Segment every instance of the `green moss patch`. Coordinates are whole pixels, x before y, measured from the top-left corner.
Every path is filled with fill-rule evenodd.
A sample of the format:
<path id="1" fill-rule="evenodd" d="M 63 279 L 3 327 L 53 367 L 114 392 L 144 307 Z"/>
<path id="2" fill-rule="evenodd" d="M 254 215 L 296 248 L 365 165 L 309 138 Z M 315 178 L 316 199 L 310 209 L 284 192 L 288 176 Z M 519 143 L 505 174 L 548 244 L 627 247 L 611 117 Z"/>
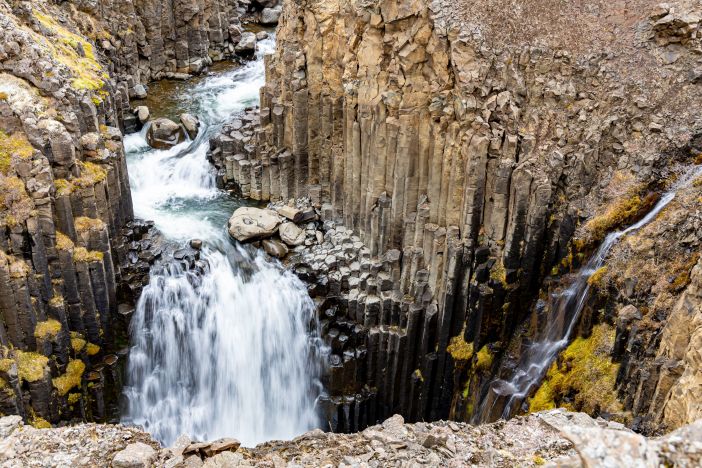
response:
<path id="1" fill-rule="evenodd" d="M 105 224 L 102 220 L 93 218 L 85 217 L 77 217 L 74 222 L 76 231 L 79 233 L 83 233 L 87 232 L 91 230 L 101 230 L 105 228 Z"/>
<path id="2" fill-rule="evenodd" d="M 62 328 L 61 323 L 54 319 L 49 319 L 49 320 L 42 322 L 37 323 L 36 328 L 35 326 L 34 336 L 39 339 L 51 338 L 52 339 L 56 337 Z"/>
<path id="3" fill-rule="evenodd" d="M 56 245 L 57 249 L 64 251 L 69 251 L 74 248 L 74 244 L 72 240 L 67 236 L 57 231 L 56 234 Z"/>
<path id="4" fill-rule="evenodd" d="M 52 379 L 53 386 L 57 389 L 59 395 L 64 396 L 72 389 L 81 385 L 82 377 L 85 370 L 85 364 L 80 360 L 76 359 L 70 361 L 67 366 L 65 374 L 56 378 Z"/>
<path id="5" fill-rule="evenodd" d="M 614 328 L 606 324 L 600 324 L 593 328 L 591 336 L 587 338 L 578 337 L 562 353 L 558 361 L 552 364 L 543 383 L 529 403 L 529 411 L 533 412 L 561 407 L 574 411 L 583 411 L 590 414 L 597 414 L 601 412 L 617 413 L 622 411 L 622 406 L 616 396 L 615 385 L 619 364 L 612 362 L 610 355 L 615 336 Z"/>
<path id="6" fill-rule="evenodd" d="M 18 350 L 17 349 L 15 357 L 17 362 L 19 378 L 24 381 L 31 382 L 35 382 L 43 378 L 46 372 L 48 372 L 48 358 L 45 356 L 37 353 Z"/>
<path id="7" fill-rule="evenodd" d="M 73 258 L 75 262 L 80 263 L 84 263 L 101 262 L 105 256 L 102 252 L 94 251 L 90 251 L 85 248 L 81 247 L 74 248 Z"/>
<path id="8" fill-rule="evenodd" d="M 28 159 L 32 157 L 34 150 L 24 134 L 17 132 L 11 135 L 9 135 L 2 131 L 0 131 L 0 174 L 5 175 L 9 173 L 12 163 L 12 156 L 22 159 Z"/>
<path id="9" fill-rule="evenodd" d="M 473 344 L 465 341 L 462 333 L 452 338 L 451 339 L 448 346 L 446 350 L 452 357 L 455 361 L 469 361 L 473 356 Z"/>

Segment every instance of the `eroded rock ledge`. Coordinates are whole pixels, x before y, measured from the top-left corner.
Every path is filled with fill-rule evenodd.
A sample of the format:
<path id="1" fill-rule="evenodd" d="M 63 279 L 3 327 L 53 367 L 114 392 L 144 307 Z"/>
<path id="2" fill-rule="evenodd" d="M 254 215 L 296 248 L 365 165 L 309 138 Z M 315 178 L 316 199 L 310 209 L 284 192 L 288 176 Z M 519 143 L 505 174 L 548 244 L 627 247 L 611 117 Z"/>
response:
<path id="1" fill-rule="evenodd" d="M 61 465 L 78 467 L 111 466 L 116 468 L 179 467 L 195 468 L 272 466 L 307 467 L 338 466 L 342 467 L 429 466 L 436 467 L 483 466 L 500 467 L 529 466 L 575 467 L 594 466 L 627 466 L 646 467 L 669 466 L 697 466 L 702 460 L 699 448 L 702 443 L 702 425 L 697 423 L 658 439 L 647 439 L 624 428 L 619 424 L 593 419 L 584 414 L 555 410 L 479 427 L 452 422 L 404 424 L 402 417 L 396 415 L 380 424 L 353 435 L 326 433 L 319 430 L 311 431 L 288 442 L 275 441 L 244 449 L 234 439 L 194 444 L 181 437 L 172 448 L 163 449 L 145 433 L 133 428 L 94 424 L 42 430 L 22 425 L 19 417 L 0 418 L 0 467 Z"/>

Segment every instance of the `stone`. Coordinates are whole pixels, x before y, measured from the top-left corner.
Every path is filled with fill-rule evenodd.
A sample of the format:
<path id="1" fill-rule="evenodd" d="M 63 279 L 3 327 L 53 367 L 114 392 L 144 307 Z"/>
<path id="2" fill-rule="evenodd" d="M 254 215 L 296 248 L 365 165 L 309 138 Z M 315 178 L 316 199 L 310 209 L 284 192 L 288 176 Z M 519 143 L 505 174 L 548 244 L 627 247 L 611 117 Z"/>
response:
<path id="1" fill-rule="evenodd" d="M 130 97 L 133 97 L 140 100 L 146 99 L 147 95 L 147 91 L 146 87 L 142 84 L 137 84 L 133 89 Z"/>
<path id="2" fill-rule="evenodd" d="M 200 122 L 198 118 L 192 115 L 187 113 L 182 113 L 179 118 L 182 124 L 191 139 L 195 139 L 198 133 L 200 125 Z"/>
<path id="3" fill-rule="evenodd" d="M 301 222 L 303 217 L 303 213 L 300 209 L 287 205 L 279 207 L 275 210 L 281 215 L 291 221 L 297 224 Z"/>
<path id="4" fill-rule="evenodd" d="M 221 452 L 230 451 L 235 451 L 239 448 L 241 444 L 238 440 L 231 438 L 223 438 L 215 441 L 211 443 L 209 447 L 203 448 L 202 451 L 206 457 L 211 457 Z"/>
<path id="5" fill-rule="evenodd" d="M 266 31 L 261 31 L 257 33 L 256 36 L 257 41 L 261 41 L 266 39 L 270 36 L 269 35 Z"/>
<path id="6" fill-rule="evenodd" d="M 262 242 L 263 247 L 266 252 L 273 257 L 278 258 L 283 258 L 289 253 L 289 249 L 283 242 L 273 239 L 264 239 Z"/>
<path id="7" fill-rule="evenodd" d="M 278 23 L 281 12 L 281 8 L 264 8 L 261 13 L 261 24 L 266 25 L 273 25 Z"/>
<path id="8" fill-rule="evenodd" d="M 301 229 L 295 224 L 290 222 L 287 222 L 280 225 L 279 232 L 280 237 L 283 242 L 292 247 L 302 245 L 306 239 L 305 231 Z"/>
<path id="9" fill-rule="evenodd" d="M 157 454 L 155 450 L 150 446 L 141 442 L 130 444 L 123 450 L 116 453 L 112 461 L 112 468 L 150 468 L 155 460 Z"/>
<path id="10" fill-rule="evenodd" d="M 150 111 L 148 107 L 146 106 L 138 106 L 134 109 L 134 113 L 137 117 L 140 123 L 143 124 L 147 122 L 149 120 L 150 116 Z"/>
<path id="11" fill-rule="evenodd" d="M 202 248 L 203 242 L 202 240 L 198 239 L 192 239 L 190 242 L 190 246 L 194 249 L 199 250 Z"/>
<path id="12" fill-rule="evenodd" d="M 230 236 L 240 242 L 244 242 L 252 240 L 259 240 L 273 235 L 280 224 L 280 219 L 276 212 L 268 209 L 263 209 L 248 207 L 243 207 L 236 210 L 230 219 L 228 225 L 228 229 Z"/>
<path id="13" fill-rule="evenodd" d="M 156 149 L 169 149 L 185 140 L 185 133 L 183 127 L 176 123 L 166 118 L 160 118 L 154 120 L 149 127 L 147 134 L 147 141 L 150 146 Z"/>
<path id="14" fill-rule="evenodd" d="M 235 47 L 235 51 L 240 55 L 254 55 L 256 48 L 256 37 L 255 33 L 249 32 L 243 32 L 240 39 L 238 43 Z"/>

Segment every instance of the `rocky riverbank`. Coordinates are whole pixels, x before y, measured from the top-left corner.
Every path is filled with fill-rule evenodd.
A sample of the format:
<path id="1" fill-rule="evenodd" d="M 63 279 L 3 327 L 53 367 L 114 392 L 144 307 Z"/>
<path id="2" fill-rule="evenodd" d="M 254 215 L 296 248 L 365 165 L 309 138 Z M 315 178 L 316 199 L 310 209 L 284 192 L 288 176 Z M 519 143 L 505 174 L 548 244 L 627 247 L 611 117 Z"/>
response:
<path id="1" fill-rule="evenodd" d="M 394 416 L 381 424 L 352 435 L 327 433 L 317 430 L 304 434 L 289 442 L 269 442 L 253 448 L 243 448 L 233 439 L 193 444 L 183 437 L 171 448 L 162 448 L 145 433 L 133 428 L 94 424 L 52 429 L 37 429 L 23 425 L 18 417 L 0 418 L 0 467 L 72 466 L 77 467 L 110 466 L 117 468 L 167 467 L 172 468 L 258 467 L 271 466 L 308 467 L 334 466 L 347 467 L 426 466 L 458 467 L 471 466 L 512 467 L 546 466 L 557 467 L 616 466 L 649 467 L 666 466 L 696 466 L 701 462 L 702 426 L 698 423 L 660 438 L 647 439 L 624 428 L 619 424 L 593 419 L 584 414 L 556 410 L 478 427 L 452 422 L 405 424 L 400 416 Z"/>

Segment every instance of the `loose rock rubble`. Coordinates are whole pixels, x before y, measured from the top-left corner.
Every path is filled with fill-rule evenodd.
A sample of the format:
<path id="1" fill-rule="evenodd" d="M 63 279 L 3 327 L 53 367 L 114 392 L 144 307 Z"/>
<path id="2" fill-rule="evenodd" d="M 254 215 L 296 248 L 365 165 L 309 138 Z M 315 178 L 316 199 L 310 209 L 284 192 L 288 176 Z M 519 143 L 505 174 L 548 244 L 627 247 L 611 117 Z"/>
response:
<path id="1" fill-rule="evenodd" d="M 171 448 L 162 448 L 145 433 L 137 429 L 121 426 L 87 424 L 69 428 L 37 429 L 23 425 L 18 417 L 0 418 L 0 467 L 91 467 L 138 468 L 157 467 L 180 468 L 255 467 L 347 467 L 370 468 L 416 466 L 439 467 L 523 467 L 536 466 L 559 467 L 621 467 L 642 468 L 664 466 L 694 467 L 702 461 L 702 422 L 690 425 L 661 438 L 649 439 L 634 433 L 619 424 L 593 419 L 582 413 L 570 413 L 563 410 L 553 410 L 481 426 L 471 426 L 464 423 L 445 422 L 405 424 L 402 417 L 397 415 L 355 434 L 336 434 L 313 430 L 290 441 L 272 441 L 250 448 L 241 447 L 236 439 L 222 439 L 212 442 L 194 443 L 182 435 Z"/>

